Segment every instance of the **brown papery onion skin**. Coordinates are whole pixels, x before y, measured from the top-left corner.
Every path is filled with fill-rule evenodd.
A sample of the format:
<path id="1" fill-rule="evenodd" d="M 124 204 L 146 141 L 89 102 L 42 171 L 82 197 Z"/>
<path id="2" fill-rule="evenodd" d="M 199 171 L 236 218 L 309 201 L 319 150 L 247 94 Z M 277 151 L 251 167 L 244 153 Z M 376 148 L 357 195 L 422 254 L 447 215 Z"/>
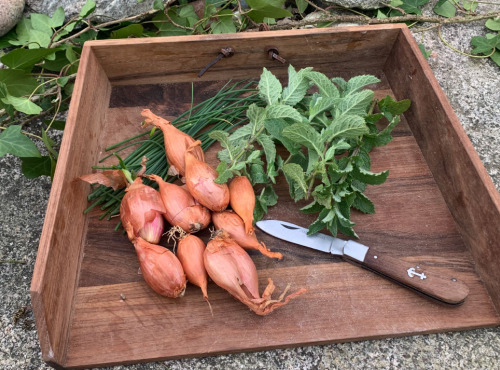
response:
<path id="1" fill-rule="evenodd" d="M 194 153 L 201 145 L 201 141 L 198 140 L 187 149 L 185 156 L 186 169 L 185 178 L 186 185 L 191 195 L 202 205 L 213 211 L 221 211 L 227 208 L 230 200 L 229 190 L 227 184 L 219 184 L 214 181 L 218 176 L 217 171 L 208 164 L 197 159 Z"/>
<path id="2" fill-rule="evenodd" d="M 128 187 L 120 205 L 120 216 L 122 224 L 127 233 L 129 240 L 132 241 L 139 236 L 148 242 L 156 244 L 158 243 L 163 233 L 164 227 L 163 215 L 166 211 L 158 191 L 142 183 L 142 179 L 138 176 L 132 184 Z"/>
<path id="3" fill-rule="evenodd" d="M 286 304 L 292 299 L 306 292 L 306 289 L 301 289 L 294 293 L 289 295 L 283 300 L 285 292 L 278 300 L 270 299 L 275 287 L 271 279 L 268 279 L 268 284 L 261 298 L 258 289 L 258 277 L 255 265 L 246 251 L 242 248 L 223 231 L 219 235 L 209 241 L 204 253 L 204 264 L 208 274 L 213 281 L 219 286 L 227 291 L 235 298 L 244 304 L 257 314 L 262 316 L 267 315 L 277 308 Z"/>
<path id="4" fill-rule="evenodd" d="M 254 190 L 249 180 L 246 176 L 237 176 L 229 183 L 230 203 L 231 208 L 240 216 L 244 223 L 245 227 L 245 232 L 249 234 L 254 232 L 253 224 L 253 216 L 255 205 L 255 195 Z"/>
<path id="5" fill-rule="evenodd" d="M 273 252 L 269 250 L 263 242 L 259 242 L 254 232 L 249 234 L 245 232 L 245 228 L 243 220 L 234 212 L 230 210 L 224 210 L 226 211 L 212 213 L 212 220 L 216 229 L 224 229 L 230 236 L 234 240 L 242 247 L 246 249 L 252 249 L 257 250 L 267 257 L 280 259 L 284 258 L 282 254 L 278 252 Z"/>
<path id="6" fill-rule="evenodd" d="M 180 261 L 171 251 L 166 248 L 148 242 L 139 237 L 134 240 L 134 244 L 137 254 L 143 278 L 150 287 L 157 293 L 163 296 L 171 298 L 183 297 L 186 287 L 186 277 Z"/>
<path id="7" fill-rule="evenodd" d="M 156 182 L 159 186 L 159 192 L 166 210 L 164 214 L 165 219 L 173 226 L 180 226 L 185 232 L 192 233 L 197 232 L 207 227 L 211 220 L 211 215 L 208 209 L 198 204 L 186 188 L 167 182 L 157 175 L 146 175 L 144 176 Z"/>
<path id="8" fill-rule="evenodd" d="M 188 281 L 201 289 L 203 296 L 207 301 L 208 298 L 207 288 L 208 276 L 204 265 L 203 256 L 205 249 L 205 244 L 201 239 L 196 236 L 191 234 L 188 234 L 179 240 L 177 247 L 176 254 L 182 265 Z"/>
<path id="9" fill-rule="evenodd" d="M 184 176 L 185 172 L 185 152 L 190 145 L 196 141 L 192 137 L 178 129 L 169 121 L 154 114 L 148 109 L 142 109 L 141 115 L 145 118 L 144 125 L 154 125 L 163 131 L 164 143 L 167 160 L 169 164 L 169 174 L 174 176 L 177 175 Z M 204 161 L 204 154 L 201 147 L 192 149 L 192 153 L 199 161 Z"/>

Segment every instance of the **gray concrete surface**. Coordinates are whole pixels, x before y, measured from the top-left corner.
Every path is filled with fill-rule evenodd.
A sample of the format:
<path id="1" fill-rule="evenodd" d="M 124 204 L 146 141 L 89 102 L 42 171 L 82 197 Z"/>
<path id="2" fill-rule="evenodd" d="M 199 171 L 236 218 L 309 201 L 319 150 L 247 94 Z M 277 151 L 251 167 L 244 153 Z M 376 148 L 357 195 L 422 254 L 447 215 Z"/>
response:
<path id="1" fill-rule="evenodd" d="M 128 369 L 329 369 L 500 369 L 500 328 L 489 328 L 451 333 L 447 333 L 298 348 L 251 353 L 114 367 L 113 370 Z M 14 324 L 14 315 L 22 308 L 30 305 L 29 288 L 45 211 L 51 185 L 48 179 L 29 180 L 20 175 L 20 162 L 11 156 L 0 158 L 0 360 L 0 369 L 43 369 L 48 368 L 42 361 L 32 314 L 28 309 Z M 496 186 L 500 190 L 500 68 L 489 60 L 468 57 L 453 51 L 439 40 L 435 29 L 421 34 L 415 34 L 418 41 L 422 41 L 433 54 L 429 59 L 429 63 Z M 485 35 L 484 21 L 473 24 L 445 26 L 442 31 L 445 40 L 464 52 L 470 50 L 469 39 L 475 35 Z"/>

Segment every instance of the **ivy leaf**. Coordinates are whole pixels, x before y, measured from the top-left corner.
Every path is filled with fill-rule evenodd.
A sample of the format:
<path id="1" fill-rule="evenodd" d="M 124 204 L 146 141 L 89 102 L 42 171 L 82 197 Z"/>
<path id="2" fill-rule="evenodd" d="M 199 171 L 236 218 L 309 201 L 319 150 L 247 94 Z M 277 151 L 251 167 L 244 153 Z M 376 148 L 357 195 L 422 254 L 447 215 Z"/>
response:
<path id="1" fill-rule="evenodd" d="M 21 97 L 16 97 L 11 95 L 7 95 L 7 97 L 1 99 L 3 103 L 12 105 L 17 111 L 28 114 L 39 114 L 42 112 L 42 108 L 31 101 L 27 98 Z"/>
<path id="2" fill-rule="evenodd" d="M 269 71 L 265 67 L 259 81 L 258 88 L 260 96 L 266 101 L 266 103 L 270 105 L 276 103 L 279 99 L 281 95 L 282 91 L 282 86 L 278 79 Z"/>
<path id="3" fill-rule="evenodd" d="M 144 29 L 142 25 L 138 24 L 131 24 L 129 25 L 113 31 L 111 33 L 110 38 L 115 39 L 119 39 L 131 37 L 131 36 L 140 37 L 143 35 Z"/>
<path id="4" fill-rule="evenodd" d="M 302 69 L 298 72 L 296 72 L 292 65 L 289 65 L 288 70 L 288 86 L 283 89 L 281 102 L 288 105 L 294 106 L 303 99 L 306 94 L 309 87 L 309 81 L 305 77 L 306 73 L 312 70 L 312 68 L 308 68 Z"/>
<path id="5" fill-rule="evenodd" d="M 17 125 L 10 126 L 0 134 L 0 157 L 4 156 L 7 153 L 20 157 L 36 157 L 40 158 L 41 155 L 34 143 L 27 137 L 21 133 L 21 126 Z"/>
<path id="6" fill-rule="evenodd" d="M 429 0 L 402 0 L 403 4 L 400 5 L 400 8 L 404 10 L 406 13 L 413 14 L 418 14 L 416 15 L 422 14 L 420 7 L 421 9 L 421 7 L 429 2 Z"/>
<path id="7" fill-rule="evenodd" d="M 307 8 L 309 4 L 304 0 L 295 0 L 295 3 L 299 12 L 300 13 L 304 13 L 304 12 Z"/>
<path id="8" fill-rule="evenodd" d="M 52 176 L 53 172 L 53 159 L 49 156 L 44 156 L 40 157 L 25 157 L 21 158 L 22 162 L 21 168 L 23 175 L 27 178 L 34 178 L 45 175 L 48 176 Z"/>
<path id="9" fill-rule="evenodd" d="M 472 1 L 467 0 L 463 0 L 462 3 L 463 8 L 468 11 L 474 12 L 477 8 L 478 4 L 478 1 L 476 0 L 470 0 Z"/>
<path id="10" fill-rule="evenodd" d="M 301 190 L 305 193 L 307 192 L 307 185 L 305 181 L 305 174 L 300 165 L 295 163 L 288 163 L 283 166 L 283 170 L 286 176 L 291 179 L 294 183 L 298 185 Z"/>
<path id="11" fill-rule="evenodd" d="M 88 16 L 95 11 L 96 7 L 96 5 L 95 1 L 91 0 L 88 0 L 84 5 L 81 10 L 79 14 L 80 18 L 82 19 Z"/>
<path id="12" fill-rule="evenodd" d="M 56 10 L 50 19 L 49 24 L 52 28 L 54 28 L 61 27 L 64 23 L 65 17 L 65 13 L 63 7 L 59 6 Z"/>
<path id="13" fill-rule="evenodd" d="M 247 4 L 250 6 L 251 10 L 248 15 L 251 19 L 258 23 L 264 22 L 264 18 L 280 18 L 291 17 L 292 15 L 288 10 L 282 9 L 283 3 L 284 5 L 284 0 L 246 0 Z"/>
<path id="14" fill-rule="evenodd" d="M 487 34 L 486 37 L 479 36 L 475 36 L 471 38 L 471 44 L 476 47 L 470 52 L 473 54 L 490 54 L 494 48 L 498 48 L 500 45 L 500 34 L 495 35 Z"/>
<path id="15" fill-rule="evenodd" d="M 42 48 L 46 48 L 49 46 L 51 39 L 51 35 L 42 31 L 37 30 L 35 29 L 31 29 L 29 35 L 29 40 L 30 42 L 28 46 L 31 49 Z"/>
<path id="16" fill-rule="evenodd" d="M 30 70 L 35 64 L 41 62 L 46 57 L 55 53 L 60 49 L 56 48 L 52 48 L 48 49 L 44 48 L 36 49 L 31 49 L 17 48 L 1 57 L 1 62 L 11 68 L 14 69 Z"/>
<path id="17" fill-rule="evenodd" d="M 47 15 L 43 14 L 34 13 L 30 15 L 32 28 L 35 30 L 45 33 L 50 36 L 52 36 L 53 32 L 52 28 L 51 27 L 51 19 Z"/>
<path id="18" fill-rule="evenodd" d="M 454 3 L 449 0 L 439 0 L 434 7 L 433 10 L 436 14 L 440 15 L 447 18 L 454 17 L 456 14 L 457 9 L 454 4 Z"/>
<path id="19" fill-rule="evenodd" d="M 318 87 L 321 96 L 331 98 L 339 98 L 340 94 L 337 88 L 331 80 L 322 73 L 314 71 L 309 71 L 305 73 L 306 77 Z"/>
<path id="20" fill-rule="evenodd" d="M 38 84 L 35 78 L 31 77 L 27 72 L 23 70 L 13 69 L 0 69 L 0 79 L 5 85 L 7 89 L 9 94 L 15 96 L 22 96 L 31 94 L 37 86 Z"/>
<path id="21" fill-rule="evenodd" d="M 217 15 L 217 20 L 213 22 L 210 26 L 214 34 L 225 33 L 236 33 L 236 27 L 232 19 L 233 15 L 232 11 L 229 9 L 224 9 L 219 11 Z"/>
<path id="22" fill-rule="evenodd" d="M 500 31 L 500 17 L 496 17 L 492 19 L 488 19 L 485 24 L 486 27 L 491 30 L 496 31 Z"/>
<path id="23" fill-rule="evenodd" d="M 493 53 L 490 57 L 499 67 L 500 65 L 500 51 L 496 50 L 495 53 Z"/>

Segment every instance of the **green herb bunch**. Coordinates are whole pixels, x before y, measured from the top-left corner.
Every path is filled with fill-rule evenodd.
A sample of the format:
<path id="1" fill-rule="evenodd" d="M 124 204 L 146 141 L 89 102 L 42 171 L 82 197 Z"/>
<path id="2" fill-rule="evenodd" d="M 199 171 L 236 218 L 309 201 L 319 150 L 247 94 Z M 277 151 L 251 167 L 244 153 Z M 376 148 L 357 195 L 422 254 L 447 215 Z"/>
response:
<path id="1" fill-rule="evenodd" d="M 354 223 L 350 220 L 351 208 L 367 213 L 374 213 L 374 205 L 364 193 L 367 185 L 382 184 L 388 178 L 389 171 L 375 173 L 370 170 L 370 152 L 373 147 L 385 145 L 392 140 L 391 132 L 400 120 L 400 115 L 409 108 L 410 100 L 394 101 L 389 95 L 376 103 L 374 99 L 374 92 L 364 87 L 380 82 L 378 78 L 370 75 L 356 76 L 347 81 L 342 78 L 331 78 L 310 68 L 296 71 L 291 65 L 288 70 L 288 84 L 285 88 L 274 75 L 264 68 L 258 85 L 259 95 L 266 105 L 262 107 L 255 104 L 251 105 L 247 112 L 249 123 L 230 133 L 222 131 L 212 131 L 209 136 L 219 141 L 224 149 L 219 152 L 218 182 L 225 182 L 235 175 L 246 175 L 258 190 L 254 219 L 259 220 L 267 211 L 268 207 L 276 204 L 278 198 L 274 188 L 278 174 L 283 173 L 288 184 L 291 198 L 295 201 L 305 200 L 310 202 L 301 208 L 301 212 L 318 214 L 317 219 L 309 226 L 309 235 L 326 228 L 335 236 L 339 231 L 348 236 L 357 237 L 353 229 Z M 388 122 L 383 129 L 378 129 L 375 124 L 385 117 Z M 277 153 L 277 143 L 287 150 L 284 156 Z M 373 113 L 376 104 L 380 112 Z"/>

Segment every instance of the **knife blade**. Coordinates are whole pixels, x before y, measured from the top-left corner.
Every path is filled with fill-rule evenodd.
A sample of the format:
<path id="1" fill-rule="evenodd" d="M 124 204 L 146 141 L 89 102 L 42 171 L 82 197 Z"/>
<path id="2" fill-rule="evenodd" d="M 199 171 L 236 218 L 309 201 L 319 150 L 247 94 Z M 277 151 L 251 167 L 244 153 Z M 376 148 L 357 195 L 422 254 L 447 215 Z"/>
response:
<path id="1" fill-rule="evenodd" d="M 468 295 L 469 290 L 466 284 L 459 280 L 453 270 L 432 267 L 415 264 L 382 253 L 374 247 L 369 247 L 352 240 L 345 240 L 321 233 L 317 233 L 313 235 L 307 235 L 308 229 L 285 221 L 275 220 L 263 220 L 256 223 L 257 227 L 266 233 L 283 240 L 323 252 L 341 256 L 346 260 L 361 266 L 428 297 L 450 305 L 458 305 L 464 302 Z"/>

